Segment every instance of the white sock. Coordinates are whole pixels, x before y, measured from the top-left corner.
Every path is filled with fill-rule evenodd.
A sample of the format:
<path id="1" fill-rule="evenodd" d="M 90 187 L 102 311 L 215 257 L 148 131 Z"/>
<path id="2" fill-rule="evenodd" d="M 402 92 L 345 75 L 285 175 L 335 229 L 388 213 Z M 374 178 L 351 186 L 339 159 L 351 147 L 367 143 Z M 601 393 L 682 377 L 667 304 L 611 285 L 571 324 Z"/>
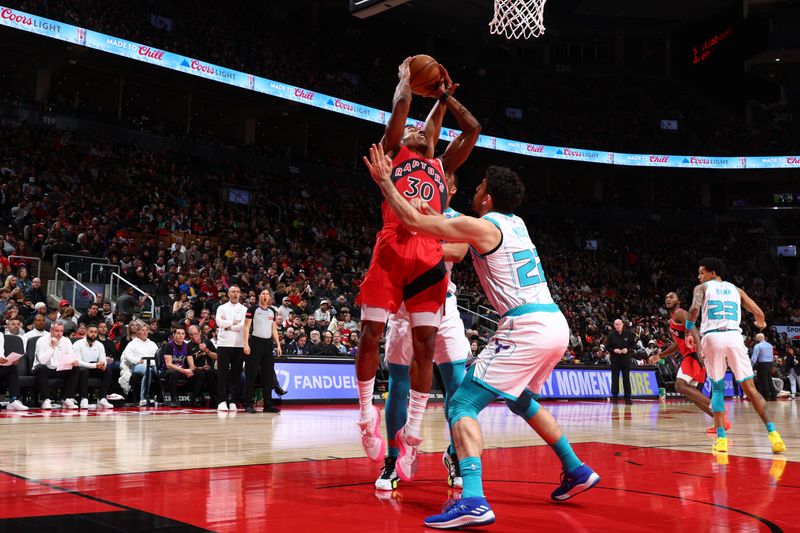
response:
<path id="1" fill-rule="evenodd" d="M 360 414 L 361 420 L 368 420 L 372 415 L 373 411 L 372 407 L 375 378 L 365 381 L 357 380 L 359 395 Z"/>
<path id="2" fill-rule="evenodd" d="M 423 416 L 429 397 L 429 393 L 423 393 L 412 390 L 410 392 L 408 410 L 408 414 L 406 426 L 406 432 L 410 435 L 419 438 L 421 433 L 421 428 Z"/>

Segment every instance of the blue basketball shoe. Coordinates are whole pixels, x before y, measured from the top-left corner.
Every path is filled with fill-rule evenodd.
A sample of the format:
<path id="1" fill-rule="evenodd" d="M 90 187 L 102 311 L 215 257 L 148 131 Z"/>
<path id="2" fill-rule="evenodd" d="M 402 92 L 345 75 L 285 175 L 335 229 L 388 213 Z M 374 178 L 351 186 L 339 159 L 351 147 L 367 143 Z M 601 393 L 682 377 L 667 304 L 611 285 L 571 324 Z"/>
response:
<path id="1" fill-rule="evenodd" d="M 561 485 L 550 494 L 552 499 L 558 501 L 563 501 L 592 488 L 600 481 L 600 476 L 592 470 L 589 466 L 583 464 L 569 472 L 562 472 L 561 479 Z"/>
<path id="2" fill-rule="evenodd" d="M 431 528 L 440 529 L 456 529 L 464 527 L 489 525 L 495 522 L 495 516 L 488 503 L 485 497 L 471 497 L 448 501 L 443 508 L 441 514 L 430 516 L 425 519 L 424 525 Z"/>

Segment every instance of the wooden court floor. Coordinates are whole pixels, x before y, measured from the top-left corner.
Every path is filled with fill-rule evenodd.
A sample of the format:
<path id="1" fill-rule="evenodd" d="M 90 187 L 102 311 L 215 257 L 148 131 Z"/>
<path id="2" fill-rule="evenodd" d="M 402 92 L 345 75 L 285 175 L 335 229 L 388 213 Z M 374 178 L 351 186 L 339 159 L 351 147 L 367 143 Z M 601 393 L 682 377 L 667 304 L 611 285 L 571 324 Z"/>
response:
<path id="1" fill-rule="evenodd" d="M 357 406 L 288 406 L 279 414 L 221 413 L 199 409 L 131 409 L 108 412 L 29 411 L 23 414 L 0 412 L 3 452 L 0 457 L 0 532 L 73 531 L 309 531 L 325 527 L 333 531 L 423 531 L 422 518 L 437 511 L 452 494 L 440 459 L 448 437 L 441 404 L 428 407 L 418 478 L 392 493 L 375 492 L 373 484 L 381 468 L 363 457 L 356 428 Z M 484 488 L 499 520 L 486 531 L 800 531 L 800 433 L 797 402 L 781 401 L 768 404 L 788 448 L 785 454 L 773 455 L 763 426 L 748 402 L 727 402 L 734 427 L 729 433 L 730 453 L 722 457 L 711 454 L 712 438 L 704 432 L 710 420 L 689 403 L 671 400 L 665 403 L 642 400 L 628 406 L 599 402 L 545 402 L 560 422 L 580 458 L 602 475 L 598 487 L 565 503 L 552 503 L 547 496 L 559 482 L 560 465 L 551 450 L 500 402 L 487 408 L 479 417 L 485 435 Z"/>

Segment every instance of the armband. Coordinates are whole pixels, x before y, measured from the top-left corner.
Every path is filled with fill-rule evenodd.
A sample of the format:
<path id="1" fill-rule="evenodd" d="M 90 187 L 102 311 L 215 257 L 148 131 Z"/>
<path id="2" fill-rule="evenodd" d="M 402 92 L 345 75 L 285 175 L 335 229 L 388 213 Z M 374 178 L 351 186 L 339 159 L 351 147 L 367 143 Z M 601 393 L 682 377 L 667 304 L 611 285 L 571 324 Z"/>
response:
<path id="1" fill-rule="evenodd" d="M 446 90 L 438 99 L 441 104 L 445 104 L 450 95 Z"/>
<path id="2" fill-rule="evenodd" d="M 687 319 L 685 327 L 687 331 L 689 331 L 693 330 L 696 326 L 695 322 L 688 320 Z"/>

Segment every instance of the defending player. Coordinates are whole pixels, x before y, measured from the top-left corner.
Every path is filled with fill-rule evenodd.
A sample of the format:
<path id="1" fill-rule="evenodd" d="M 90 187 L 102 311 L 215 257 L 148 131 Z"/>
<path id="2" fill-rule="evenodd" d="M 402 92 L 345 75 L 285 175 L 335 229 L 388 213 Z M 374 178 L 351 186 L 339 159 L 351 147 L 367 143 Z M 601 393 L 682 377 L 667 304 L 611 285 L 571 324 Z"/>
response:
<path id="1" fill-rule="evenodd" d="M 406 424 L 408 396 L 410 387 L 409 374 L 413 351 L 409 330 L 409 319 L 404 305 L 390 318 L 386 338 L 386 358 L 389 374 L 389 384 L 385 412 L 388 442 L 388 453 L 381 473 L 375 483 L 376 489 L 389 491 L 397 488 L 398 478 L 408 482 L 414 474 L 415 453 L 404 455 L 403 462 L 398 462 L 399 451 L 395 434 Z M 464 378 L 466 362 L 471 348 L 464 334 L 465 328 L 456 304 L 455 292 L 456 288 L 450 276 L 453 264 L 462 260 L 468 250 L 466 244 L 444 244 L 443 248 L 448 279 L 447 291 L 444 315 L 436 335 L 434 354 L 434 362 L 439 369 L 445 389 L 445 417 L 450 398 Z M 462 487 L 456 452 L 452 443 L 443 454 L 443 462 L 448 471 L 448 483 L 454 487 Z M 451 218 L 461 215 L 448 206 L 457 189 L 456 177 L 450 173 L 448 177 L 448 201 L 443 216 Z"/>
<path id="2" fill-rule="evenodd" d="M 735 378 L 752 402 L 755 409 L 765 424 L 774 454 L 785 451 L 785 445 L 771 420 L 765 401 L 753 383 L 753 372 L 741 331 L 742 307 L 754 315 L 754 324 L 760 331 L 766 327 L 765 316 L 762 310 L 743 290 L 728 282 L 722 280 L 724 265 L 720 259 L 710 257 L 700 260 L 698 272 L 699 285 L 693 290 L 693 302 L 688 314 L 686 325 L 705 360 L 707 373 L 712 385 L 712 408 L 717 435 L 716 441 L 712 448 L 715 452 L 728 452 L 728 445 L 724 424 L 724 379 L 726 367 L 730 366 Z M 701 333 L 695 329 L 697 317 L 702 313 Z"/>
<path id="3" fill-rule="evenodd" d="M 408 421 L 397 435 L 401 461 L 408 452 L 415 455 L 420 443 L 421 421 L 427 403 L 432 377 L 432 363 L 436 332 L 439 325 L 447 287 L 445 267 L 439 239 L 416 234 L 403 225 L 386 203 L 382 207 L 384 226 L 377 237 L 369 270 L 361 286 L 358 301 L 362 308 L 362 331 L 356 363 L 356 373 L 359 392 L 361 441 L 366 453 L 371 460 L 379 462 L 385 454 L 385 443 L 380 434 L 380 413 L 372 404 L 375 375 L 379 364 L 378 347 L 388 317 L 404 303 L 409 314 L 413 351 L 417 369 L 411 380 Z M 455 116 L 462 133 L 452 142 L 440 158 L 433 159 L 436 138 L 428 136 L 428 130 L 405 126 L 412 97 L 408 57 L 399 67 L 399 81 L 395 93 L 392 112 L 381 145 L 392 158 L 392 169 L 390 181 L 405 203 L 419 198 L 440 214 L 444 209 L 447 198 L 445 175 L 454 172 L 467 158 L 479 136 L 480 125 L 464 106 L 445 91 L 441 92 L 436 106 L 443 106 Z M 446 89 L 453 86 L 443 69 Z"/>
<path id="4" fill-rule="evenodd" d="M 650 364 L 655 364 L 660 360 L 680 352 L 683 357 L 675 382 L 675 390 L 693 403 L 713 419 L 713 413 L 710 406 L 710 400 L 699 390 L 706 382 L 706 371 L 696 352 L 692 336 L 687 334 L 685 325 L 688 314 L 681 306 L 681 301 L 676 292 L 669 292 L 665 298 L 665 307 L 670 315 L 669 327 L 674 342 L 664 351 L 653 355 L 649 358 Z M 729 430 L 731 426 L 726 413 L 724 425 L 725 430 Z M 711 433 L 716 432 L 713 426 L 707 431 Z"/>
<path id="5" fill-rule="evenodd" d="M 420 213 L 404 200 L 391 183 L 391 163 L 380 146 L 373 146 L 365 162 L 387 201 L 403 223 L 413 230 L 450 242 L 465 242 L 469 244 L 476 271 L 489 300 L 502 317 L 494 338 L 479 355 L 450 402 L 449 413 L 463 481 L 463 497 L 450 503 L 441 514 L 429 517 L 424 521 L 427 527 L 446 529 L 484 525 L 494 522 L 495 516 L 483 494 L 481 471 L 482 436 L 477 419 L 478 413 L 499 395 L 505 398 L 510 410 L 523 418 L 553 449 L 562 462 L 563 472 L 561 485 L 550 495 L 555 500 L 565 500 L 596 485 L 601 478 L 578 459 L 554 418 L 536 401 L 542 386 L 563 354 L 568 344 L 569 330 L 566 320 L 551 297 L 537 253 L 523 221 L 511 213 L 523 200 L 524 186 L 516 173 L 503 167 L 490 167 L 474 195 L 472 208 L 481 218 L 462 216 L 450 219 Z"/>

